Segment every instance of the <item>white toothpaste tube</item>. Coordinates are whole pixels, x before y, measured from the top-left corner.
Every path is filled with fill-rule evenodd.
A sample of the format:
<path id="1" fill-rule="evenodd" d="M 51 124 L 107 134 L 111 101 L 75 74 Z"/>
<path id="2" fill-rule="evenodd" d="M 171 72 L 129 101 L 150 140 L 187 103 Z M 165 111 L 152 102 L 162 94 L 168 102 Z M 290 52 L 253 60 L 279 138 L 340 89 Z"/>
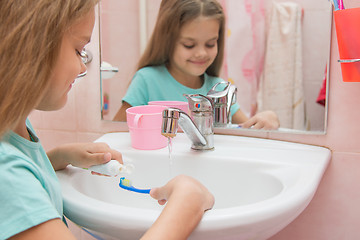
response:
<path id="1" fill-rule="evenodd" d="M 88 168 L 87 167 L 88 170 L 96 172 L 102 174 L 110 176 L 116 176 L 122 173 L 129 174 L 131 174 L 134 168 L 134 166 L 133 165 L 128 163 L 124 164 L 122 164 L 116 160 L 111 160 L 105 164 L 95 165 Z"/>

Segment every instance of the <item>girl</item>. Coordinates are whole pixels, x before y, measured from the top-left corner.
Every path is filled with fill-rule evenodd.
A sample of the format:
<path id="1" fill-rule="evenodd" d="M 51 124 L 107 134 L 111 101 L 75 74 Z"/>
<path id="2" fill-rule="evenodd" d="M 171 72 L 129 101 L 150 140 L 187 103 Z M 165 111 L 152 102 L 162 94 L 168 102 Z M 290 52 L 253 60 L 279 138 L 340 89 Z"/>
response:
<path id="1" fill-rule="evenodd" d="M 224 81 L 218 77 L 221 69 L 224 53 L 225 16 L 221 5 L 215 0 L 162 0 L 157 21 L 152 36 L 144 53 L 139 62 L 137 71 L 123 100 L 123 104 L 114 118 L 114 120 L 126 121 L 126 109 L 132 106 L 141 105 L 146 105 L 148 101 L 170 100 L 185 101 L 184 93 L 189 94 L 200 93 L 204 95 L 217 83 Z M 240 109 L 237 103 L 231 109 L 233 123 L 241 124 L 245 128 L 252 127 L 256 129 L 276 129 L 280 126 L 275 112 L 269 111 L 262 112 L 249 119 Z"/>
<path id="2" fill-rule="evenodd" d="M 80 167 L 88 167 L 92 165 L 105 163 L 113 159 L 122 162 L 121 154 L 102 143 L 78 144 L 70 144 L 58 147 L 46 154 L 27 117 L 33 109 L 48 111 L 60 109 L 66 104 L 68 94 L 76 77 L 87 69 L 81 60 L 80 52 L 90 40 L 95 19 L 94 8 L 98 0 L 0 0 L 0 117 L 0 193 L 0 239 L 75 239 L 64 223 L 62 199 L 59 183 L 54 170 L 64 169 L 68 164 Z M 200 220 L 205 210 L 209 209 L 213 206 L 214 198 L 203 185 L 194 179 L 186 176 L 178 176 L 162 187 L 152 189 L 150 195 L 162 204 L 168 203 L 155 223 L 143 237 L 143 239 L 186 239 Z M 185 201 L 187 208 L 182 206 Z"/>

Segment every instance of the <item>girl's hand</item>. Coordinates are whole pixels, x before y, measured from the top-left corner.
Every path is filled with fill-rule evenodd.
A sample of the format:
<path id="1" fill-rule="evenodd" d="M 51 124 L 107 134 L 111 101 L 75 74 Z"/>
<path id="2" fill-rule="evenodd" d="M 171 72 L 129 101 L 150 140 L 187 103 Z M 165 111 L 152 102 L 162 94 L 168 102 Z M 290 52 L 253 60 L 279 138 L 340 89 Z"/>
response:
<path id="1" fill-rule="evenodd" d="M 248 128 L 252 127 L 254 129 L 273 130 L 275 130 L 279 128 L 280 124 L 279 120 L 276 114 L 272 111 L 265 111 L 256 114 L 248 120 L 241 124 L 240 125 L 244 128 Z"/>
<path id="2" fill-rule="evenodd" d="M 163 205 L 169 200 L 173 197 L 177 195 L 184 195 L 181 197 L 185 197 L 188 195 L 193 195 L 194 199 L 197 194 L 200 198 L 199 199 L 202 204 L 201 210 L 204 211 L 211 209 L 214 203 L 214 199 L 213 195 L 209 192 L 205 186 L 195 179 L 191 177 L 183 175 L 179 175 L 172 179 L 167 184 L 162 187 L 156 188 L 151 189 L 150 196 L 159 201 L 159 205 Z"/>
<path id="3" fill-rule="evenodd" d="M 106 143 L 74 143 L 72 144 L 66 144 L 58 147 L 52 150 L 47 153 L 50 160 L 55 170 L 59 170 L 63 169 L 70 164 L 77 167 L 86 168 L 95 165 L 106 163 L 111 160 L 116 160 L 123 164 L 121 153 L 115 150 L 110 148 Z"/>
<path id="4" fill-rule="evenodd" d="M 196 227 L 200 221 L 205 211 L 211 209 L 214 204 L 214 196 L 207 190 L 208 189 L 195 179 L 184 175 L 180 175 L 169 181 L 165 186 L 158 188 L 153 188 L 150 192 L 150 196 L 159 201 L 159 204 L 163 205 L 167 202 L 165 207 L 159 217 L 151 227 L 144 235 L 141 239 L 155 239 L 159 240 L 182 239 L 187 239 L 191 233 Z"/>

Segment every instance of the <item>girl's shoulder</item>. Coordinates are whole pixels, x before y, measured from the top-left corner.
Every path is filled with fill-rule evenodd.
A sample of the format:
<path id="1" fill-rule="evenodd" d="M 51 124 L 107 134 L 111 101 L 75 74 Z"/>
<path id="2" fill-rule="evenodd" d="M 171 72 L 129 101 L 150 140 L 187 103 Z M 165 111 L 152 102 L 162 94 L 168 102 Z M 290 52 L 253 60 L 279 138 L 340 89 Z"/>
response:
<path id="1" fill-rule="evenodd" d="M 136 82 L 140 84 L 152 84 L 161 83 L 164 81 L 168 81 L 171 76 L 168 71 L 166 67 L 163 65 L 159 65 L 157 66 L 150 66 L 144 67 L 138 70 L 134 76 L 133 78 L 133 82 Z"/>
<path id="2" fill-rule="evenodd" d="M 18 164 L 18 166 L 26 166 L 26 168 L 31 169 L 34 167 L 35 163 L 30 157 L 28 153 L 33 152 L 37 153 L 38 149 L 39 149 L 38 144 L 32 143 L 22 139 L 14 133 L 11 133 L 4 136 L 7 137 L 0 142 L 0 165 L 4 164 L 8 164 L 10 162 L 13 164 Z"/>
<path id="3" fill-rule="evenodd" d="M 166 74 L 167 70 L 165 66 L 166 65 L 157 65 L 155 66 L 147 66 L 140 69 L 135 73 L 137 74 L 144 75 L 153 75 Z"/>

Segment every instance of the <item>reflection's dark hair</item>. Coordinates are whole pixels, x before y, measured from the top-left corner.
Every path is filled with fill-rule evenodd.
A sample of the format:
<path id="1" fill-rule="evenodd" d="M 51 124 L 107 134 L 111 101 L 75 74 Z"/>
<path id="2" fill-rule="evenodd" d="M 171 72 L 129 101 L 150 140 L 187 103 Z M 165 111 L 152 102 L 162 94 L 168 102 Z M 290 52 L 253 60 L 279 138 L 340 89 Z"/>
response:
<path id="1" fill-rule="evenodd" d="M 179 36 L 181 27 L 186 23 L 200 16 L 210 17 L 218 20 L 220 25 L 218 43 L 218 53 L 214 61 L 205 72 L 212 76 L 219 76 L 224 56 L 224 43 L 225 21 L 225 15 L 222 6 L 215 0 L 162 0 L 155 27 L 147 47 L 138 64 L 138 69 L 148 66 L 160 65 L 168 62 L 174 49 L 174 46 Z"/>

